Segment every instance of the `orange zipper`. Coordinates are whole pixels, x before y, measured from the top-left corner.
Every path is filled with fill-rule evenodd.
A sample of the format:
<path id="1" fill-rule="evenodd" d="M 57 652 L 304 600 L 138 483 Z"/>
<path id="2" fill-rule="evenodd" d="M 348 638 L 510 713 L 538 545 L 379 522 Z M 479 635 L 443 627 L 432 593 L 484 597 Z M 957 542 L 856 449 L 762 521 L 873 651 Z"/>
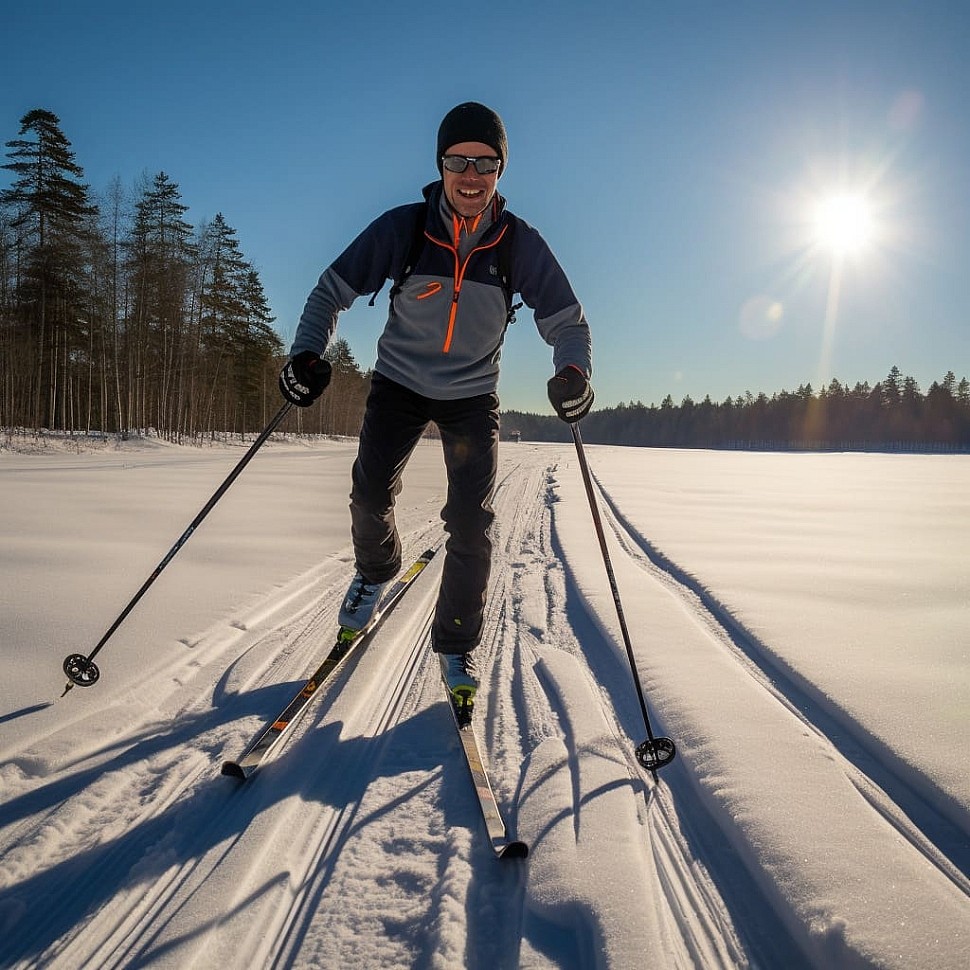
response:
<path id="1" fill-rule="evenodd" d="M 442 247 L 448 249 L 453 253 L 455 264 L 454 282 L 455 284 L 445 339 L 442 350 L 445 354 L 449 353 L 453 338 L 458 302 L 465 273 L 471 258 L 475 253 L 495 247 L 505 234 L 508 226 L 503 226 L 501 231 L 495 239 L 486 245 L 473 248 L 468 254 L 463 264 L 459 265 L 458 248 L 435 238 L 426 232 L 427 238 Z"/>

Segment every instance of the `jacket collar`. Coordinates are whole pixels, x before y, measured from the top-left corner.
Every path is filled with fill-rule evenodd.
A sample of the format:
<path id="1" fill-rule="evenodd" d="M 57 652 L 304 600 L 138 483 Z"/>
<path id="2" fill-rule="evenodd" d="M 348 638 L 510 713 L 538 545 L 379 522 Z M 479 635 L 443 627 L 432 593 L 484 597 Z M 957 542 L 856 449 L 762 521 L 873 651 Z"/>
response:
<path id="1" fill-rule="evenodd" d="M 441 238 L 451 239 L 453 211 L 444 196 L 443 189 L 443 181 L 439 179 L 425 186 L 422 191 L 428 205 L 428 214 L 427 229 Z M 484 239 L 499 224 L 506 209 L 506 199 L 496 191 L 488 208 L 484 213 L 478 231 L 474 234 Z"/>

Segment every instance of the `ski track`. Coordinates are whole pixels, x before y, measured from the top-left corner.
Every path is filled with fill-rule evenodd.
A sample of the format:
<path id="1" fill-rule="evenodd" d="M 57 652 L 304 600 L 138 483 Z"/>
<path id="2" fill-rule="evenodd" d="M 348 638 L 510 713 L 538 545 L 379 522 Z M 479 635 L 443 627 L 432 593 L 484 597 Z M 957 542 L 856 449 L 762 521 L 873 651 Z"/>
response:
<path id="1" fill-rule="evenodd" d="M 608 520 L 620 548 L 650 576 L 668 585 L 721 642 L 733 651 L 754 679 L 831 747 L 831 757 L 839 759 L 863 799 L 962 891 L 970 894 L 970 848 L 958 823 L 967 812 L 959 806 L 952 810 L 949 801 L 926 777 L 899 762 L 891 752 L 852 718 L 786 666 L 696 580 L 661 554 L 651 542 L 633 529 L 597 482 L 601 506 L 608 511 Z"/>
<path id="2" fill-rule="evenodd" d="M 175 689 L 157 705 L 158 720 L 142 719 L 142 737 L 132 727 L 132 711 L 119 711 L 116 721 L 130 726 L 122 744 L 135 749 L 172 720 L 199 721 L 213 702 L 237 728 L 214 727 L 196 741 L 199 752 L 189 770 L 175 748 L 165 763 L 141 762 L 137 771 L 122 763 L 125 790 L 108 780 L 84 788 L 64 811 L 71 821 L 45 819 L 37 828 L 63 841 L 68 860 L 82 843 L 110 861 L 117 892 L 75 932 L 63 932 L 32 966 L 342 966 L 358 960 L 385 966 L 517 966 L 624 965 L 623 953 L 642 952 L 650 933 L 605 933 L 601 891 L 576 900 L 546 900 L 535 885 L 578 882 L 541 844 L 549 836 L 534 832 L 533 876 L 528 882 L 514 871 L 477 879 L 483 858 L 473 805 L 461 829 L 434 823 L 446 750 L 401 774 L 400 804 L 424 804 L 426 824 L 403 838 L 392 830 L 379 839 L 388 872 L 374 871 L 375 853 L 360 843 L 389 799 L 381 762 L 388 750 L 400 760 L 387 732 L 420 705 L 434 705 L 436 676 L 427 674 L 425 643 L 433 583 L 425 581 L 424 615 L 407 630 L 393 614 L 378 643 L 399 646 L 394 688 L 358 670 L 354 692 L 336 693 L 355 667 L 371 666 L 378 644 L 351 661 L 293 732 L 283 758 L 269 764 L 238 794 L 210 777 L 219 752 L 240 745 L 290 694 L 272 687 L 313 664 L 331 630 L 346 579 L 346 555 L 301 579 L 243 617 L 198 639 L 185 669 L 169 673 Z M 651 851 L 642 846 L 593 882 L 594 888 L 617 879 L 649 896 L 651 881 L 660 882 L 663 904 L 646 923 L 669 942 L 670 966 L 738 966 L 744 959 L 716 889 L 692 858 L 668 798 L 658 814 L 656 795 L 643 780 L 604 692 L 580 671 L 578 642 L 569 654 L 541 643 L 547 630 L 558 643 L 568 634 L 563 570 L 554 556 L 547 469 L 529 465 L 509 470 L 497 490 L 496 560 L 482 660 L 491 677 L 478 716 L 499 803 L 509 807 L 539 794 L 561 808 L 559 821 L 575 845 L 586 800 L 602 811 L 626 810 L 630 832 L 647 826 Z M 346 786 L 304 784 L 297 760 L 309 744 L 333 746 L 346 736 L 371 739 Z M 119 831 L 163 830 L 172 812 L 189 837 L 140 838 L 123 848 L 97 820 L 97 807 L 110 800 L 126 806 L 145 801 L 144 812 L 116 819 Z M 379 912 L 350 912 L 344 903 L 362 878 L 387 882 L 391 903 Z M 603 708 L 603 734 L 577 738 L 569 728 L 569 707 L 592 700 Z M 528 751 L 556 750 L 543 781 L 532 792 L 518 770 Z M 411 885 L 402 885 L 400 858 L 403 852 L 439 855 L 434 882 L 415 864 Z M 238 726 L 238 701 L 263 691 L 269 696 Z M 218 952 L 197 926 L 220 925 Z M 592 844 L 578 858 L 587 869 L 599 854 Z M 567 785 L 563 798 L 548 799 L 548 783 Z M 409 539 L 412 553 L 430 541 L 428 532 Z M 362 793 L 354 781 L 360 774 L 377 779 Z M 466 919 L 466 913 L 492 914 L 487 931 L 481 919 Z M 216 678 L 210 693 L 197 694 L 208 675 Z M 602 796 L 586 793 L 589 773 Z M 402 614 L 414 615 L 417 589 Z M 362 940 L 385 941 L 370 954 Z M 330 807 L 306 811 L 316 798 Z M 506 931 L 494 935 L 496 916 Z"/>
<path id="3" fill-rule="evenodd" d="M 860 796 L 855 809 L 855 830 L 879 831 L 883 822 L 943 878 L 934 889 L 938 903 L 954 916 L 959 910 L 960 894 L 970 895 L 967 873 L 967 845 L 957 820 L 951 818 L 949 803 L 924 776 L 904 766 L 854 720 L 818 694 L 796 674 L 776 662 L 770 651 L 697 581 L 632 528 L 597 481 L 598 501 L 623 559 L 644 574 L 644 583 L 659 583 L 680 600 L 686 613 L 726 650 L 758 689 L 782 706 L 792 718 L 791 734 L 814 737 L 823 758 L 836 765 Z M 790 903 L 750 859 L 757 854 L 738 831 L 682 756 L 664 775 L 665 784 L 658 791 L 661 810 L 652 815 L 651 841 L 656 851 L 666 843 L 656 828 L 677 804 L 685 813 L 679 821 L 694 845 L 689 853 L 698 863 L 706 859 L 737 926 L 744 927 L 744 946 L 750 959 L 762 966 L 870 965 L 865 938 L 849 941 L 843 925 L 829 926 L 822 912 L 812 919 L 787 909 Z M 712 844 L 711 833 L 720 830 L 741 852 L 727 854 Z M 924 936 L 934 946 L 947 937 L 945 916 Z M 662 882 L 679 867 L 668 863 L 659 867 Z M 601 682 L 609 682 L 608 665 L 594 665 Z M 642 718 L 628 713 L 623 720 L 629 726 Z M 900 925 L 906 924 L 907 913 L 899 912 Z M 947 892 L 947 880 L 958 893 Z M 871 815 L 868 825 L 863 817 L 867 809 Z M 699 961 L 708 966 L 709 956 Z"/>
<path id="4" fill-rule="evenodd" d="M 664 942 L 664 966 L 736 967 L 744 964 L 744 956 L 713 882 L 693 859 L 669 803 L 658 808 L 657 789 L 644 780 L 608 696 L 588 672 L 586 652 L 574 634 L 575 619 L 567 614 L 567 581 L 556 553 L 550 511 L 557 500 L 548 469 L 535 469 L 538 478 L 528 483 L 529 492 L 544 496 L 537 515 L 515 533 L 519 548 L 506 548 L 512 566 L 510 627 L 516 640 L 513 653 L 522 681 L 517 692 L 524 749 L 534 751 L 523 788 L 516 797 L 525 815 L 534 803 L 540 816 L 525 835 L 534 845 L 524 926 L 525 965 L 631 966 L 631 955 L 655 950 L 658 939 Z M 618 926 L 610 912 L 610 897 L 616 885 L 643 896 L 644 913 L 636 925 Z M 616 836 L 606 854 L 594 833 L 611 826 Z M 600 731 L 591 734 L 588 728 L 590 707 L 600 709 Z M 572 887 L 573 898 L 563 899 L 563 886 Z M 489 691 L 489 697 L 502 697 L 505 692 Z M 543 886 L 557 887 L 550 895 Z"/>
<path id="5" fill-rule="evenodd" d="M 191 641 L 181 662 L 147 669 L 144 680 L 161 686 L 149 697 L 133 688 L 106 702 L 108 711 L 83 715 L 5 755 L 0 826 L 0 966 L 21 968 L 392 967 L 546 968 L 634 967 L 661 943 L 664 968 L 819 965 L 769 883 L 732 848 L 739 836 L 702 789 L 697 766 L 684 754 L 657 779 L 642 771 L 632 752 L 642 735 L 642 719 L 616 639 L 586 603 L 564 564 L 555 519 L 559 476 L 575 474 L 567 459 L 546 464 L 512 447 L 496 492 L 495 559 L 481 658 L 485 678 L 475 719 L 497 798 L 512 833 L 532 845 L 529 863 L 495 862 L 458 751 L 429 642 L 430 620 L 443 556 L 436 557 L 368 644 L 340 669 L 293 728 L 284 746 L 245 784 L 217 775 L 220 761 L 242 749 L 264 720 L 280 709 L 329 645 L 352 560 L 350 547 Z M 969 893 L 966 852 L 953 819 L 850 718 L 820 700 L 704 588 L 630 526 L 597 481 L 601 510 L 624 564 L 670 592 L 762 692 L 787 710 L 796 731 L 810 731 L 858 790 L 860 806 L 891 827 L 947 881 Z M 436 506 L 399 511 L 406 561 L 441 538 Z M 622 920 L 615 887 L 642 900 L 641 920 Z M 94 867 L 100 895 L 92 900 L 76 889 Z M 596 836 L 607 828 L 615 835 L 607 853 Z M 49 900 L 27 911 L 20 899 Z"/>

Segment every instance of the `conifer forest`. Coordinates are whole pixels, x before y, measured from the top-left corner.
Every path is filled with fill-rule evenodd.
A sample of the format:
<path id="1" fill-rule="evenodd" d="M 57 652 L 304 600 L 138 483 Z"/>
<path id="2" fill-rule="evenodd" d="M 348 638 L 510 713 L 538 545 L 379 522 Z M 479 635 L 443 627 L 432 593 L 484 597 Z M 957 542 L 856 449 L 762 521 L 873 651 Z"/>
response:
<path id="1" fill-rule="evenodd" d="M 0 194 L 0 425 L 8 434 L 26 430 L 129 435 L 150 432 L 176 442 L 219 434 L 248 434 L 263 428 L 282 405 L 276 381 L 285 353 L 258 271 L 247 258 L 229 218 L 222 213 L 193 226 L 177 182 L 165 171 L 143 179 L 133 191 L 118 178 L 95 197 L 56 114 L 35 108 L 22 117 L 16 137 L 7 140 Z M 720 401 L 664 398 L 659 405 L 636 402 L 595 410 L 584 420 L 584 435 L 589 442 L 642 446 L 728 448 L 819 448 L 959 451 L 970 449 L 970 383 L 950 370 L 925 391 L 895 366 L 883 380 L 848 385 L 835 379 L 817 390 L 806 384 L 793 391 L 746 393 Z M 345 340 L 336 339 L 326 353 L 334 368 L 334 383 L 312 409 L 290 413 L 283 429 L 307 433 L 355 435 L 360 428 L 369 380 Z M 503 435 L 528 440 L 568 440 L 568 429 L 551 415 L 504 412 Z"/>

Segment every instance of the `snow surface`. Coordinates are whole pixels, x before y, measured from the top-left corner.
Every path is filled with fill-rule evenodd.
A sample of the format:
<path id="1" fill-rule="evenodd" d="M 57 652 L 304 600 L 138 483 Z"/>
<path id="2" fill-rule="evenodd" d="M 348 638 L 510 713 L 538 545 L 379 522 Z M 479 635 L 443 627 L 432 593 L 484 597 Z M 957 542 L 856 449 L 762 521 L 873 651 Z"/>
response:
<path id="1" fill-rule="evenodd" d="M 0 455 L 0 650 L 0 967 L 785 967 L 965 968 L 970 965 L 970 555 L 970 459 L 961 456 L 771 455 L 588 447 L 623 607 L 655 730 L 675 739 L 679 757 L 655 779 L 636 765 L 633 750 L 646 734 L 573 446 L 506 444 L 496 499 L 495 556 L 477 724 L 500 803 L 513 832 L 533 847 L 528 861 L 494 860 L 427 650 L 427 628 L 442 560 L 437 557 L 370 644 L 313 702 L 282 753 L 244 784 L 218 774 L 221 760 L 238 754 L 265 720 L 283 707 L 326 649 L 351 567 L 347 502 L 354 442 L 269 442 L 100 653 L 101 682 L 61 698 L 63 656 L 90 650 L 243 453 L 240 446 L 196 449 L 144 442 Z M 444 478 L 437 443 L 422 442 L 410 464 L 397 515 L 409 556 L 438 540 Z"/>

